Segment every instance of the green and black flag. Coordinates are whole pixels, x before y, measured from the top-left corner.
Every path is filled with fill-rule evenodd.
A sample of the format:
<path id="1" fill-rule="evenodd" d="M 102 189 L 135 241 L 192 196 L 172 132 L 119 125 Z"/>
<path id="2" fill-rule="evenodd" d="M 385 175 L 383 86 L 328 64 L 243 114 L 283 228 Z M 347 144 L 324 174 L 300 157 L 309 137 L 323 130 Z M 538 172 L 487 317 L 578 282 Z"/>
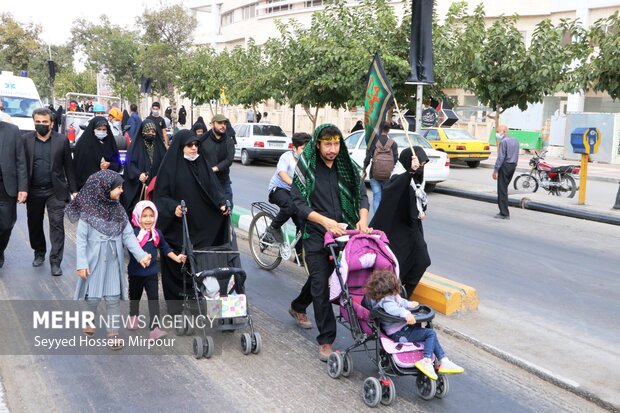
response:
<path id="1" fill-rule="evenodd" d="M 386 115 L 394 100 L 394 93 L 383 67 L 382 61 L 378 53 L 375 53 L 372 63 L 370 67 L 365 97 L 365 112 L 364 116 L 365 140 L 368 147 L 380 133 L 380 128 L 381 122 L 385 120 Z"/>

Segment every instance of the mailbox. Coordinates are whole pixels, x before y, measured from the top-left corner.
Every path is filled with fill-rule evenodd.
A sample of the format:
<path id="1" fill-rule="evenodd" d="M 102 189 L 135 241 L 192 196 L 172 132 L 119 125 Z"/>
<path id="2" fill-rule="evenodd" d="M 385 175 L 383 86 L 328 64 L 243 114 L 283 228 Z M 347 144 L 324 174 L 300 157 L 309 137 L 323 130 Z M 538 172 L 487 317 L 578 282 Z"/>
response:
<path id="1" fill-rule="evenodd" d="M 597 154 L 601 141 L 601 131 L 597 128 L 592 127 L 588 128 L 575 128 L 571 134 L 571 143 L 574 153 L 589 154 Z"/>

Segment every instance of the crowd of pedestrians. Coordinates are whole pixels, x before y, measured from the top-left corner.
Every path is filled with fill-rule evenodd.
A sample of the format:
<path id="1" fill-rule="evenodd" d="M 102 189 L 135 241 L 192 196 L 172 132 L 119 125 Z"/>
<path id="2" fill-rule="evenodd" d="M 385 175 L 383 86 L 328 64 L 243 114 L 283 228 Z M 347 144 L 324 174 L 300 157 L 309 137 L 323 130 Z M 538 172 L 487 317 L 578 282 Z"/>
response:
<path id="1" fill-rule="evenodd" d="M 72 157 L 66 137 L 54 131 L 54 114 L 47 108 L 34 110 L 33 117 L 36 131 L 21 137 L 16 127 L 0 120 L 0 268 L 4 262 L 4 254 L 16 217 L 16 203 L 26 203 L 30 241 L 36 267 L 43 265 L 47 251 L 43 225 L 44 211 L 48 213 L 51 244 L 49 259 L 52 276 L 60 276 L 64 244 L 64 214 L 77 225 L 77 283 L 74 299 L 83 299 L 95 313 L 101 300 L 106 303 L 108 314 L 118 314 L 120 300 L 130 299 L 130 329 L 135 329 L 141 295 L 146 291 L 151 315 L 149 338 L 157 339 L 165 335 L 152 318 L 158 314 L 158 274 L 161 269 L 161 281 L 168 314 L 180 313 L 183 287 L 182 265 L 184 261 L 181 200 L 185 202 L 190 239 L 196 250 L 227 244 L 230 240 L 231 222 L 228 216 L 233 202 L 233 191 L 230 172 L 235 150 L 229 120 L 221 114 L 214 115 L 208 125 L 200 117 L 191 129 L 182 129 L 169 140 L 158 102 L 154 102 L 150 116 L 141 121 L 134 104 L 124 120 L 131 139 L 125 163 L 121 163 L 112 129 L 122 122 L 122 111 L 113 107 L 106 116 L 93 116 L 77 143 Z M 312 328 L 305 310 L 312 304 L 318 333 L 319 357 L 324 362 L 332 352 L 336 334 L 336 321 L 329 297 L 329 279 L 335 266 L 323 244 L 326 231 L 340 237 L 348 228 L 370 233 L 373 227 L 383 230 L 394 243 L 393 248 L 401 266 L 401 279 L 409 296 L 430 263 L 421 225 L 427 206 L 423 186 L 423 168 L 428 158 L 421 148 L 405 148 L 398 157 L 397 145 L 387 136 L 388 126 L 370 147 L 382 149 L 393 163 L 399 161 L 406 172 L 389 178 L 371 169 L 371 181 L 381 177 L 380 194 L 373 189 L 375 216 L 369 227 L 369 204 L 364 181 L 367 161 L 363 172 L 350 156 L 339 128 L 331 124 L 322 124 L 312 134 L 298 133 L 293 137 L 293 149 L 282 156 L 269 187 L 269 200 L 282 208 L 269 230 L 276 238 L 282 224 L 291 217 L 303 235 L 299 250 L 309 276 L 297 297 L 292 300 L 289 311 L 301 328 Z M 107 331 L 112 349 L 122 348 L 118 326 L 110 326 Z M 124 263 L 124 247 L 130 251 L 129 268 Z M 93 104 L 93 113 L 102 110 Z M 93 336 L 93 328 L 83 332 Z M 367 159 L 373 158 L 372 148 Z"/>

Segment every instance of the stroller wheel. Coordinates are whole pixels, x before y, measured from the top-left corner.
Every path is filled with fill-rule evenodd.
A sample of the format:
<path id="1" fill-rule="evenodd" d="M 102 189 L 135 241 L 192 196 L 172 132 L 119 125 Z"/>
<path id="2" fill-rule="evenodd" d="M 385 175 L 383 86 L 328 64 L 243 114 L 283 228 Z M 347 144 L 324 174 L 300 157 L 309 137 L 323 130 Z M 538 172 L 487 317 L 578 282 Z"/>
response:
<path id="1" fill-rule="evenodd" d="M 344 363 L 343 358 L 341 354 L 336 352 L 332 352 L 328 357 L 327 362 L 327 369 L 328 375 L 334 379 L 336 379 L 340 377 L 342 373 L 343 369 L 343 365 Z"/>
<path id="2" fill-rule="evenodd" d="M 382 396 L 382 392 L 381 385 L 378 379 L 374 377 L 369 377 L 364 381 L 363 388 L 363 398 L 366 405 L 370 407 L 376 407 L 380 403 Z"/>
<path id="3" fill-rule="evenodd" d="M 203 355 L 203 341 L 202 337 L 198 336 L 193 338 L 193 352 L 194 356 L 197 360 L 204 356 Z"/>
<path id="4" fill-rule="evenodd" d="M 212 337 L 210 336 L 206 336 L 206 340 L 203 346 L 203 355 L 205 358 L 209 358 L 213 355 L 214 347 L 214 342 Z"/>
<path id="5" fill-rule="evenodd" d="M 252 345 L 251 352 L 255 354 L 259 354 L 262 348 L 262 340 L 261 335 L 257 332 L 253 332 L 251 336 Z"/>
<path id="6" fill-rule="evenodd" d="M 388 406 L 392 404 L 396 397 L 396 393 L 395 386 L 393 380 L 388 377 L 386 377 L 382 379 L 381 378 L 380 382 L 382 386 L 382 391 L 381 404 Z"/>
<path id="7" fill-rule="evenodd" d="M 342 373 L 341 373 L 343 377 L 348 377 L 351 373 L 353 368 L 353 364 L 351 355 L 350 353 L 346 353 L 343 358 L 343 364 Z"/>
<path id="8" fill-rule="evenodd" d="M 447 375 L 443 374 L 438 374 L 438 378 L 436 382 L 436 390 L 435 397 L 440 399 L 446 397 L 449 391 L 449 381 Z"/>
<path id="9" fill-rule="evenodd" d="M 243 354 L 246 355 L 250 354 L 250 353 L 252 349 L 252 342 L 251 337 L 249 333 L 243 333 L 240 340 L 241 344 L 241 349 Z"/>
<path id="10" fill-rule="evenodd" d="M 434 398 L 436 393 L 436 381 L 431 379 L 427 376 L 422 373 L 418 373 L 416 380 L 416 392 L 422 399 L 426 400 L 430 400 Z"/>
<path id="11" fill-rule="evenodd" d="M 185 328 L 181 326 L 175 328 L 175 334 L 178 336 L 183 336 L 185 333 Z"/>

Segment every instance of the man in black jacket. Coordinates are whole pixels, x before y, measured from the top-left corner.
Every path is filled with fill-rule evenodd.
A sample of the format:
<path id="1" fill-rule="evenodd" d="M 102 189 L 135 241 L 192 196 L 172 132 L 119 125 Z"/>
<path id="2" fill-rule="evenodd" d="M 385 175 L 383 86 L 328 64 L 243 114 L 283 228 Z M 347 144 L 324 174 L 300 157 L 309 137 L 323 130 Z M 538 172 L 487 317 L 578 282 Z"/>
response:
<path id="1" fill-rule="evenodd" d="M 17 218 L 16 203 L 22 203 L 26 202 L 28 192 L 28 184 L 26 162 L 23 142 L 20 136 L 18 127 L 6 122 L 0 121 L 0 269 L 4 264 L 5 257 L 4 253 L 9 241 L 12 230 Z"/>
<path id="2" fill-rule="evenodd" d="M 30 243 L 34 253 L 33 266 L 38 267 L 42 265 L 45 259 L 46 249 L 46 241 L 43 226 L 44 213 L 47 207 L 51 245 L 51 252 L 49 257 L 52 276 L 62 276 L 61 264 L 63 256 L 65 235 L 64 228 L 64 209 L 66 204 L 70 199 L 70 193 L 76 194 L 77 190 L 73 162 L 68 141 L 63 135 L 52 131 L 53 125 L 52 113 L 46 108 L 34 110 L 33 115 L 35 126 L 35 132 L 24 134 L 28 176 L 30 185 L 30 192 L 27 203 L 27 214 Z"/>
<path id="3" fill-rule="evenodd" d="M 226 133 L 228 119 L 223 115 L 217 114 L 212 118 L 211 125 L 211 129 L 204 136 L 202 143 L 202 147 L 206 155 L 207 161 L 215 173 L 226 196 L 226 199 L 233 203 L 233 196 L 230 177 L 230 167 L 233 163 L 235 151 L 234 142 Z"/>

